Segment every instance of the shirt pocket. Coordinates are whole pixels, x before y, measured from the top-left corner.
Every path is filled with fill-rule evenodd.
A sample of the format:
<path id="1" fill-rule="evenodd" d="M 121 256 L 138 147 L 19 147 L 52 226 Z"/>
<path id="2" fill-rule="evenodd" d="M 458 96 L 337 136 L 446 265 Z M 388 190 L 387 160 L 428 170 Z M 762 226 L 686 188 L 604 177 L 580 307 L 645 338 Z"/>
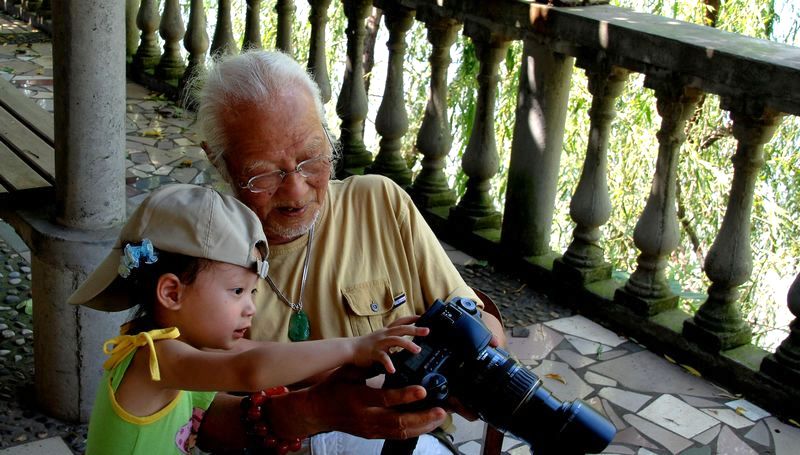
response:
<path id="1" fill-rule="evenodd" d="M 360 336 L 369 334 L 383 327 L 398 317 L 413 314 L 407 311 L 411 307 L 403 302 L 396 303 L 388 280 L 376 280 L 360 283 L 347 287 L 342 290 L 343 299 L 348 309 L 348 319 L 354 336 Z M 401 295 L 403 291 L 397 291 L 397 296 Z"/>

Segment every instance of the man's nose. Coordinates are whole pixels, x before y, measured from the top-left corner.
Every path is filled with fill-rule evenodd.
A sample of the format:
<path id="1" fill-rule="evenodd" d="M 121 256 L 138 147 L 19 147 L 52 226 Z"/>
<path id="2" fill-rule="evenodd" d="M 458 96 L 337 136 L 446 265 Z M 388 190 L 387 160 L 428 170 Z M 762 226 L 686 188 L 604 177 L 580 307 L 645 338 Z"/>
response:
<path id="1" fill-rule="evenodd" d="M 292 199 L 295 195 L 298 199 L 304 196 L 307 189 L 307 182 L 305 177 L 297 171 L 294 171 L 286 174 L 280 186 L 277 191 L 282 193 L 283 196 Z"/>

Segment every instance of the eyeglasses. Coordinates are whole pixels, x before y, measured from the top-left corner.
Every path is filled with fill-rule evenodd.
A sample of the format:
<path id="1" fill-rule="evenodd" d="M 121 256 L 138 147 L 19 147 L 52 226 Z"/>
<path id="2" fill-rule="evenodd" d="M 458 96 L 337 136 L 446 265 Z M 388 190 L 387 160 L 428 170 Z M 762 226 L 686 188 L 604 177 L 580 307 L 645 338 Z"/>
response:
<path id="1" fill-rule="evenodd" d="M 240 184 L 241 189 L 247 189 L 254 193 L 274 193 L 283 182 L 287 176 L 296 173 L 302 176 L 309 182 L 313 184 L 318 184 L 323 179 L 327 179 L 330 175 L 331 158 L 327 155 L 322 155 L 300 162 L 293 171 L 276 170 L 261 174 L 252 177 L 245 183 Z"/>
<path id="2" fill-rule="evenodd" d="M 239 184 L 240 188 L 248 190 L 253 193 L 274 193 L 280 186 L 288 175 L 298 173 L 314 186 L 321 184 L 323 179 L 326 180 L 331 177 L 330 169 L 332 162 L 332 157 L 323 153 L 322 155 L 300 162 L 293 171 L 276 170 L 261 174 L 252 177 L 246 182 Z M 335 152 L 336 148 L 326 128 L 323 125 L 322 129 L 329 145 L 331 155 Z"/>

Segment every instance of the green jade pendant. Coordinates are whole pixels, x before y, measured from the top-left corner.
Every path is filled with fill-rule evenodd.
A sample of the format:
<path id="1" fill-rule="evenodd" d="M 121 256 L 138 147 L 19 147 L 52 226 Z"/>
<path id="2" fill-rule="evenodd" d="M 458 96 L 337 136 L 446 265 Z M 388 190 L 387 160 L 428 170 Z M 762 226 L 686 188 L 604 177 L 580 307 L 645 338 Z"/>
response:
<path id="1" fill-rule="evenodd" d="M 291 341 L 304 341 L 308 339 L 310 335 L 310 323 L 307 314 L 301 309 L 298 311 L 293 313 L 290 319 L 289 323 L 288 336 Z"/>

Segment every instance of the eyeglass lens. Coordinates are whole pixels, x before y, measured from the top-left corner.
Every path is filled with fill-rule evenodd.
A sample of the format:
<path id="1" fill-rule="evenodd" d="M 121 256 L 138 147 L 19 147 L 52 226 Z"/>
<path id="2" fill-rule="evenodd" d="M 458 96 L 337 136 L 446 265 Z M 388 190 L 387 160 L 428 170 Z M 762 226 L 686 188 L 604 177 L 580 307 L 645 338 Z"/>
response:
<path id="1" fill-rule="evenodd" d="M 247 186 L 252 190 L 259 191 L 275 191 L 282 183 L 287 176 L 293 173 L 298 173 L 308 181 L 313 184 L 318 182 L 322 178 L 327 178 L 329 171 L 330 161 L 327 156 L 319 156 L 299 163 L 295 170 L 289 172 L 281 171 L 277 171 L 255 177 L 249 181 Z"/>

